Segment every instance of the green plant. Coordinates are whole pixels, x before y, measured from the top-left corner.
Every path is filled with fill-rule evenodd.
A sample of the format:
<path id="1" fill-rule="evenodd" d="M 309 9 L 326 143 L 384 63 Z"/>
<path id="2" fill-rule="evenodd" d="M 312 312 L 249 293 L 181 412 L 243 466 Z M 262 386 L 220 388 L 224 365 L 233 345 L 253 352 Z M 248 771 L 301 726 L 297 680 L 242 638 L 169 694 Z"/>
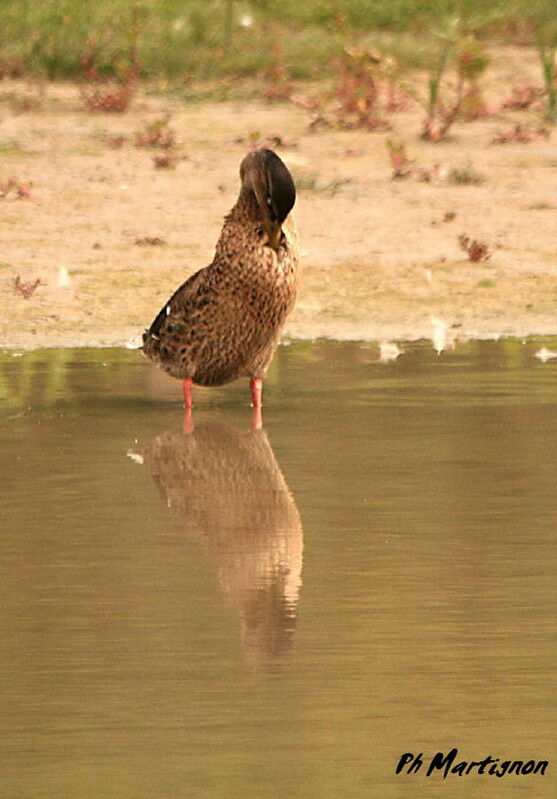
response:
<path id="1" fill-rule="evenodd" d="M 91 34 L 88 36 L 86 48 L 80 56 L 80 63 L 82 76 L 80 89 L 83 102 L 88 110 L 106 112 L 122 112 L 127 110 L 136 92 L 140 73 L 139 45 L 143 15 L 141 4 L 135 1 L 130 8 L 125 33 L 127 39 L 124 52 L 113 54 L 111 68 L 112 78 L 103 73 L 101 53 L 103 46 L 96 37 Z"/>
<path id="2" fill-rule="evenodd" d="M 315 172 L 298 172 L 293 169 L 293 175 L 297 189 L 300 191 L 309 191 L 323 193 L 335 196 L 343 187 L 352 181 L 349 179 L 334 179 L 328 182 L 323 183 L 319 181 L 319 175 Z"/>
<path id="3" fill-rule="evenodd" d="M 381 113 L 379 104 L 380 80 L 379 64 L 381 63 L 381 55 L 368 48 L 354 48 L 346 47 L 340 60 L 338 74 L 339 80 L 335 95 L 339 102 L 338 115 L 338 126 L 344 128 L 361 127 L 369 129 L 386 126 L 387 124 Z"/>
<path id="4" fill-rule="evenodd" d="M 533 29 L 533 40 L 537 50 L 540 62 L 546 96 L 546 103 L 545 116 L 548 122 L 553 123 L 557 120 L 557 17 L 555 11 L 555 4 L 553 0 L 516 0 L 514 7 L 515 12 L 523 15 Z"/>
<path id="5" fill-rule="evenodd" d="M 452 167 L 449 171 L 447 179 L 449 184 L 454 185 L 480 185 L 485 182 L 485 176 L 477 170 L 475 168 L 469 161 L 464 166 L 458 167 Z"/>
<path id="6" fill-rule="evenodd" d="M 505 0 L 488 3 L 481 0 L 462 0 L 457 4 L 436 0 L 431 0 L 423 13 L 424 23 L 431 26 L 432 45 L 429 51 L 427 98 L 422 101 L 427 114 L 421 135 L 426 140 L 436 142 L 446 137 L 450 128 L 458 118 L 472 119 L 487 115 L 488 111 L 482 96 L 479 81 L 488 65 L 488 59 L 478 37 L 501 19 Z M 450 91 L 444 79 L 452 67 L 456 74 L 456 83 Z"/>
<path id="7" fill-rule="evenodd" d="M 96 64 L 99 75 L 120 83 L 132 64 L 137 66 L 138 77 L 178 81 L 190 90 L 193 81 L 229 78 L 229 82 L 220 92 L 239 91 L 237 77 L 260 79 L 274 62 L 273 43 L 279 39 L 290 80 L 331 78 L 343 43 L 366 47 L 391 42 L 398 59 L 404 68 L 422 66 L 427 60 L 430 72 L 429 103 L 434 108 L 441 92 L 440 84 L 454 60 L 455 48 L 431 36 L 431 30 L 450 31 L 451 20 L 459 19 L 459 34 L 482 42 L 488 34 L 524 30 L 532 42 L 531 26 L 539 27 L 536 14 L 545 26 L 555 8 L 553 0 L 418 0 L 290 0 L 110 0 L 3 0 L 0 33 L 0 75 L 33 74 L 51 78 L 72 78 L 82 73 L 82 59 L 91 47 L 97 49 Z"/>
<path id="8" fill-rule="evenodd" d="M 293 88 L 292 83 L 290 80 L 287 67 L 284 61 L 282 47 L 277 39 L 273 44 L 272 51 L 273 51 L 272 62 L 265 71 L 264 76 L 266 86 L 264 92 L 266 99 L 271 101 L 289 99 Z"/>
<path id="9" fill-rule="evenodd" d="M 135 86 L 131 84 L 121 85 L 110 83 L 104 83 L 101 85 L 97 85 L 93 87 L 87 86 L 81 88 L 81 94 L 84 104 L 88 110 L 93 111 L 113 113 L 121 113 L 127 110 L 135 93 Z"/>
<path id="10" fill-rule="evenodd" d="M 386 144 L 393 171 L 391 177 L 393 179 L 403 179 L 410 176 L 413 170 L 413 162 L 408 156 L 405 143 L 401 141 L 395 141 L 388 138 Z"/>
<path id="11" fill-rule="evenodd" d="M 457 92 L 460 108 L 460 115 L 467 120 L 472 120 L 487 116 L 489 112 L 485 103 L 479 81 L 489 64 L 489 60 L 484 49 L 474 36 L 465 36 L 458 42 L 456 54 L 457 86 Z"/>
<path id="12" fill-rule="evenodd" d="M 538 51 L 542 67 L 542 71 L 547 98 L 546 118 L 548 122 L 554 123 L 557 116 L 557 64 L 556 60 L 557 48 L 556 44 L 547 45 L 539 44 Z"/>
<path id="13" fill-rule="evenodd" d="M 173 148 L 177 143 L 176 132 L 169 125 L 170 117 L 166 115 L 146 124 L 144 128 L 136 133 L 135 138 L 135 146 L 138 147 L 167 149 Z"/>

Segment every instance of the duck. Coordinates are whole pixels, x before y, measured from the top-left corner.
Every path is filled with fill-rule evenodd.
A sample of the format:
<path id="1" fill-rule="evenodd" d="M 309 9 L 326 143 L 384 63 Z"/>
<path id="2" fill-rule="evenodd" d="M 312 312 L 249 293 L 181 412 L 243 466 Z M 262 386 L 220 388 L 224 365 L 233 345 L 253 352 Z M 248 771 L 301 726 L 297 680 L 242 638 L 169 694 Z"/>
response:
<path id="1" fill-rule="evenodd" d="M 192 386 L 222 386 L 241 377 L 248 377 L 253 409 L 252 428 L 260 430 L 263 380 L 278 345 L 281 331 L 294 306 L 299 286 L 299 252 L 297 232 L 291 214 L 296 198 L 295 184 L 290 171 L 273 149 L 261 148 L 248 153 L 240 163 L 240 190 L 235 204 L 225 217 L 212 262 L 192 275 L 172 294 L 143 335 L 143 353 L 170 375 L 182 381 L 185 412 L 184 431 L 192 430 Z"/>
<path id="2" fill-rule="evenodd" d="M 211 419 L 200 423 L 189 436 L 174 430 L 164 430 L 133 456 L 150 474 L 166 506 L 173 514 L 178 525 L 176 532 L 196 541 L 209 556 L 214 565 L 222 594 L 228 605 L 236 610 L 240 621 L 242 646 L 247 660 L 256 667 L 263 667 L 289 655 L 293 648 L 298 604 L 301 590 L 304 542 L 302 520 L 295 500 L 282 473 L 265 430 L 243 430 L 220 420 Z"/>

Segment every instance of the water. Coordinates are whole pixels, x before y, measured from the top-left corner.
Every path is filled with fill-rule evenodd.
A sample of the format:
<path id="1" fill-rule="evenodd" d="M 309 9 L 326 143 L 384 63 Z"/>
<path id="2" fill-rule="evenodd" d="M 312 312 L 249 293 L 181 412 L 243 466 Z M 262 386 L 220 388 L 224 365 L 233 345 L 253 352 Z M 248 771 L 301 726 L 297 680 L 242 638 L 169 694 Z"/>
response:
<path id="1" fill-rule="evenodd" d="M 72 350 L 0 355 L 2 507 L 0 670 L 1 797 L 194 797 L 200 799 L 259 797 L 498 797 L 555 795 L 555 748 L 557 399 L 557 361 L 542 364 L 534 355 L 544 341 L 466 343 L 438 357 L 427 345 L 412 345 L 393 363 L 379 363 L 376 345 L 301 343 L 279 349 L 265 391 L 264 432 L 250 431 L 247 385 L 194 392 L 196 432 L 182 436 L 179 387 L 132 352 Z M 490 776 L 394 775 L 402 752 L 424 752 L 424 760 L 455 745 L 460 759 L 550 759 L 546 776 Z"/>

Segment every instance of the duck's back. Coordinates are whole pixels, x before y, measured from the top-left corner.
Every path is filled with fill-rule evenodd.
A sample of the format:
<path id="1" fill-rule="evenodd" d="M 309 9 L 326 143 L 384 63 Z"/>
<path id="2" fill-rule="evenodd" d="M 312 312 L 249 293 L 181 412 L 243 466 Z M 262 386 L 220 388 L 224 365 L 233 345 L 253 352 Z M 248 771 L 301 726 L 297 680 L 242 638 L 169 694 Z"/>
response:
<path id="1" fill-rule="evenodd" d="M 296 298 L 299 264 L 296 231 L 290 218 L 284 223 L 282 238 L 276 251 L 270 246 L 260 224 L 258 208 L 254 196 L 242 193 L 237 203 L 225 220 L 212 263 L 189 278 L 169 299 L 144 335 L 144 353 L 176 378 L 190 378 L 197 384 L 209 386 L 221 385 L 242 376 L 263 377 L 276 348 L 280 332 Z"/>

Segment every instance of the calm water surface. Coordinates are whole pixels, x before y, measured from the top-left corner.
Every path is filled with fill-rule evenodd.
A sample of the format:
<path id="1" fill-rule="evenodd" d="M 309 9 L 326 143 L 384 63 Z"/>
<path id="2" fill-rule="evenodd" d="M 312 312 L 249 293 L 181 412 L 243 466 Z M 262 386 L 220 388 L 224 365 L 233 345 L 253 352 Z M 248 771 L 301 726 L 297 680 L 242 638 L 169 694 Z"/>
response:
<path id="1" fill-rule="evenodd" d="M 263 432 L 250 431 L 247 385 L 195 392 L 195 433 L 182 435 L 179 387 L 132 352 L 72 350 L 0 355 L 0 445 L 2 505 L 0 671 L 1 799 L 36 797 L 193 797 L 197 799 L 419 797 L 557 796 L 555 665 L 557 657 L 557 360 L 543 364 L 533 356 L 542 344 L 557 349 L 555 340 L 465 343 L 438 357 L 427 345 L 410 345 L 394 363 L 378 363 L 378 348 L 370 344 L 302 343 L 280 348 L 267 381 Z M 552 761 L 545 777 L 394 776 L 401 753 L 447 751 L 454 745 L 467 761 L 493 757 Z"/>

